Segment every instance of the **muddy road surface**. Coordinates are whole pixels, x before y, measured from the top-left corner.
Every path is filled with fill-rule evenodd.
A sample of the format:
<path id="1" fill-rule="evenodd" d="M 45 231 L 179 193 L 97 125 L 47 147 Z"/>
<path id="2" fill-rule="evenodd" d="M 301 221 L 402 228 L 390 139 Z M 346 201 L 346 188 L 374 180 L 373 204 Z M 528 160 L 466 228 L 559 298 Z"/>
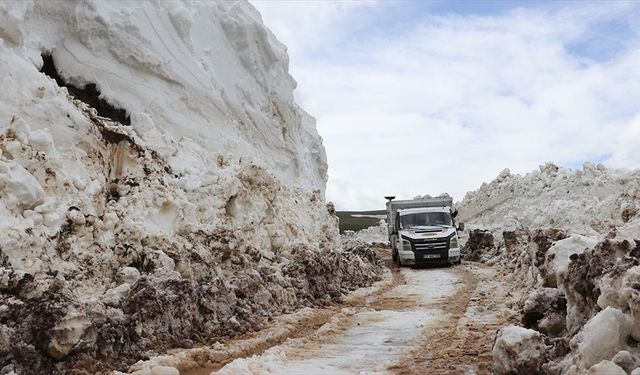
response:
<path id="1" fill-rule="evenodd" d="M 155 366 L 170 365 L 178 368 L 183 375 L 227 374 L 491 374 L 491 349 L 496 331 L 513 319 L 504 308 L 508 289 L 497 279 L 495 270 L 487 266 L 469 262 L 451 267 L 411 269 L 399 268 L 390 264 L 383 280 L 372 287 L 358 290 L 335 306 L 319 309 L 305 309 L 276 319 L 260 331 L 225 343 L 218 343 L 211 347 L 177 351 L 144 364 L 147 368 Z M 381 256 L 389 258 L 388 249 L 377 249 Z"/>

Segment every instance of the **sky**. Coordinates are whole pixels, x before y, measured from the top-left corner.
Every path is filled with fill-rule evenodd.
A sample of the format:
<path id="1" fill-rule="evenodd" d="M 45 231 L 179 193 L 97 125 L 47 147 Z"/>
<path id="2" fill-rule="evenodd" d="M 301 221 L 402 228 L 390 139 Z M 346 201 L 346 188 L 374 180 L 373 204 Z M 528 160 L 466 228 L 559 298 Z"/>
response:
<path id="1" fill-rule="evenodd" d="M 513 173 L 524 174 L 547 162 L 571 168 L 581 168 L 584 162 L 601 163 L 612 168 L 637 168 L 640 162 L 640 2 L 394 1 L 304 1 L 253 0 L 265 23 L 288 48 L 291 74 L 299 83 L 294 94 L 299 105 L 317 119 L 317 126 L 327 152 L 329 167 L 326 197 L 340 210 L 384 209 L 385 194 L 403 198 L 447 192 L 457 201 L 507 168 Z"/>

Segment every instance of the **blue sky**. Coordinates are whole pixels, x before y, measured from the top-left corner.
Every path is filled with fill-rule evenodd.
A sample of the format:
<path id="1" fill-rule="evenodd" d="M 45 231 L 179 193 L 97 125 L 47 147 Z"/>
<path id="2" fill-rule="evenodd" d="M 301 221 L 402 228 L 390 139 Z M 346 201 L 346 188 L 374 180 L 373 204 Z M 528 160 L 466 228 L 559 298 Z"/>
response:
<path id="1" fill-rule="evenodd" d="M 264 22 L 289 49 L 291 73 L 298 82 L 295 99 L 315 118 L 328 155 L 329 169 L 327 196 L 340 209 L 374 209 L 384 205 L 383 194 L 408 198 L 419 194 L 449 192 L 458 200 L 508 167 L 513 173 L 525 173 L 548 161 L 575 169 L 587 161 L 618 168 L 636 168 L 640 162 L 640 120 L 638 114 L 640 92 L 640 4 L 633 2 L 556 2 L 478 1 L 433 2 L 411 1 L 252 1 L 263 15 Z"/>

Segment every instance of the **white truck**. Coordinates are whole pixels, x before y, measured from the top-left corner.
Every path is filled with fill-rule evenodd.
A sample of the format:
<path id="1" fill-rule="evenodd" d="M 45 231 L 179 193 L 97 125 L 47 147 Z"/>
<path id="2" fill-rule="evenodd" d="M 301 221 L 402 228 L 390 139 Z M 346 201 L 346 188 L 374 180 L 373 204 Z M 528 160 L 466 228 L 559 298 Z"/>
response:
<path id="1" fill-rule="evenodd" d="M 397 200 L 392 196 L 386 196 L 388 232 L 394 262 L 400 266 L 408 265 L 453 264 L 461 262 L 460 248 L 458 242 L 458 231 L 464 230 L 464 223 L 459 223 L 457 228 L 454 219 L 453 202 L 450 197 L 428 198 L 421 198 L 410 200 Z"/>

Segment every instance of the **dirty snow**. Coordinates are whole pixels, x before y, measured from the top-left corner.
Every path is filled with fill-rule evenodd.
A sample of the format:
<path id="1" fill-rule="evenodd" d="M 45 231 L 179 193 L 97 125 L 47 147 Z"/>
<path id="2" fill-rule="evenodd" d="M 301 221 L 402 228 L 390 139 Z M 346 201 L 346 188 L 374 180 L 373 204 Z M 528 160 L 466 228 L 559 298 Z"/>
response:
<path id="1" fill-rule="evenodd" d="M 289 74 L 286 49 L 262 23 L 259 13 L 248 2 L 26 1 L 0 1 L 0 173 L 0 339 L 14 343 L 0 354 L 5 372 L 57 373 L 78 367 L 93 373 L 115 369 L 125 370 L 142 356 L 258 329 L 266 317 L 289 312 L 303 304 L 326 304 L 352 289 L 372 283 L 379 277 L 376 255 L 363 243 L 341 245 L 336 218 L 325 205 L 326 157 L 313 120 L 293 100 L 294 80 Z M 58 81 L 38 72 L 42 67 Z"/>
<path id="2" fill-rule="evenodd" d="M 417 339 L 428 324 L 443 316 L 447 312 L 427 307 L 443 297 L 455 294 L 459 279 L 449 270 L 412 270 L 402 269 L 402 274 L 407 284 L 397 286 L 382 295 L 383 299 L 400 302 L 396 309 L 380 309 L 359 311 L 343 310 L 342 315 L 320 328 L 313 337 L 291 340 L 280 346 L 274 347 L 259 356 L 237 359 L 220 370 L 217 374 L 267 374 L 271 373 L 286 374 L 316 373 L 320 371 L 335 374 L 351 374 L 356 373 L 379 374 L 387 373 L 387 367 L 396 362 L 412 348 L 413 341 Z"/>
<path id="3" fill-rule="evenodd" d="M 368 244 L 388 245 L 389 242 L 388 237 L 388 231 L 387 227 L 386 220 L 380 220 L 379 225 L 363 229 L 355 232 L 351 231 L 347 231 L 341 236 L 344 238 L 351 239 L 355 239 L 364 242 Z"/>
<path id="4" fill-rule="evenodd" d="M 289 343 L 284 349 L 278 347 L 270 349 L 259 357 L 239 359 L 224 367 L 218 374 L 294 374 L 322 372 L 334 374 L 349 374 L 365 372 L 369 374 L 386 373 L 385 369 L 405 350 L 411 346 L 411 341 L 419 335 L 422 328 L 432 320 L 434 312 L 426 310 L 420 311 L 406 311 L 400 312 L 383 310 L 358 313 L 352 319 L 353 326 L 333 341 L 326 343 L 321 342 L 313 343 L 313 348 L 294 348 L 295 343 Z M 325 326 L 325 330 L 332 329 Z"/>
<path id="5" fill-rule="evenodd" d="M 469 232 L 464 251 L 477 258 L 502 267 L 510 283 L 513 304 L 521 311 L 521 325 L 544 337 L 545 362 L 531 361 L 529 368 L 539 366 L 544 372 L 552 374 L 603 373 L 617 373 L 619 368 L 612 360 L 620 352 L 627 352 L 625 363 L 640 364 L 640 351 L 628 342 L 638 340 L 640 328 L 638 291 L 633 287 L 639 282 L 640 230 L 640 171 L 610 170 L 601 165 L 584 164 L 583 169 L 571 170 L 548 163 L 523 176 L 504 171 L 494 180 L 467 194 L 464 200 L 458 203 L 459 219 L 475 230 Z M 518 356 L 505 354 L 540 350 L 539 343 L 526 342 L 510 345 L 503 340 L 494 347 L 494 371 L 505 373 L 518 368 L 520 373 L 531 372 L 519 367 L 523 362 Z"/>
<path id="6" fill-rule="evenodd" d="M 468 223 L 470 229 L 477 228 L 492 230 L 513 230 L 521 226 L 532 228 L 551 227 L 570 230 L 574 233 L 590 236 L 605 234 L 614 226 L 621 226 L 637 215 L 640 210 L 640 185 L 633 183 L 640 179 L 640 171 L 608 170 L 604 166 L 585 163 L 582 169 L 568 169 L 549 163 L 523 176 L 511 173 L 507 168 L 495 179 L 489 183 L 483 183 L 481 187 L 475 191 L 467 193 L 463 201 L 458 204 L 459 214 L 457 220 Z"/>
<path id="7" fill-rule="evenodd" d="M 3 373 L 60 373 L 79 368 L 89 372 L 126 371 L 139 359 L 179 348 L 185 349 L 260 329 L 271 317 L 294 311 L 302 305 L 325 306 L 355 288 L 368 286 L 380 278 L 380 264 L 369 244 L 387 242 L 385 222 L 359 233 L 339 236 L 333 208 L 325 203 L 326 157 L 312 117 L 299 108 L 292 97 L 296 83 L 289 74 L 286 49 L 262 23 L 259 13 L 247 2 L 22 1 L 0 1 L 0 237 L 0 355 Z M 640 171 L 612 170 L 588 163 L 576 171 L 548 163 L 521 177 L 506 170 L 458 203 L 459 219 L 472 229 L 468 243 L 477 258 L 498 266 L 509 285 L 510 307 L 522 312 L 521 324 L 503 329 L 496 340 L 494 370 L 500 372 L 541 370 L 551 374 L 638 373 L 640 329 L 639 255 L 640 225 Z M 346 309 L 310 337 L 291 339 L 259 356 L 232 361 L 222 372 L 300 372 L 319 367 L 331 372 L 382 372 L 417 342 L 422 328 L 445 314 L 431 304 L 458 289 L 451 272 L 402 270 L 407 282 L 382 295 L 389 305 L 379 309 Z M 174 365 L 154 362 L 154 367 L 142 366 L 141 373 L 176 374 Z M 52 58 L 58 81 L 38 71 L 46 67 L 44 55 Z M 94 86 L 100 97 L 85 99 L 70 94 Z M 129 116 L 130 125 L 121 120 L 118 113 Z"/>
<path id="8" fill-rule="evenodd" d="M 493 350 L 494 362 L 494 372 L 497 374 L 537 374 L 544 361 L 546 348 L 541 334 L 533 330 L 511 325 L 500 330 L 497 335 Z"/>

